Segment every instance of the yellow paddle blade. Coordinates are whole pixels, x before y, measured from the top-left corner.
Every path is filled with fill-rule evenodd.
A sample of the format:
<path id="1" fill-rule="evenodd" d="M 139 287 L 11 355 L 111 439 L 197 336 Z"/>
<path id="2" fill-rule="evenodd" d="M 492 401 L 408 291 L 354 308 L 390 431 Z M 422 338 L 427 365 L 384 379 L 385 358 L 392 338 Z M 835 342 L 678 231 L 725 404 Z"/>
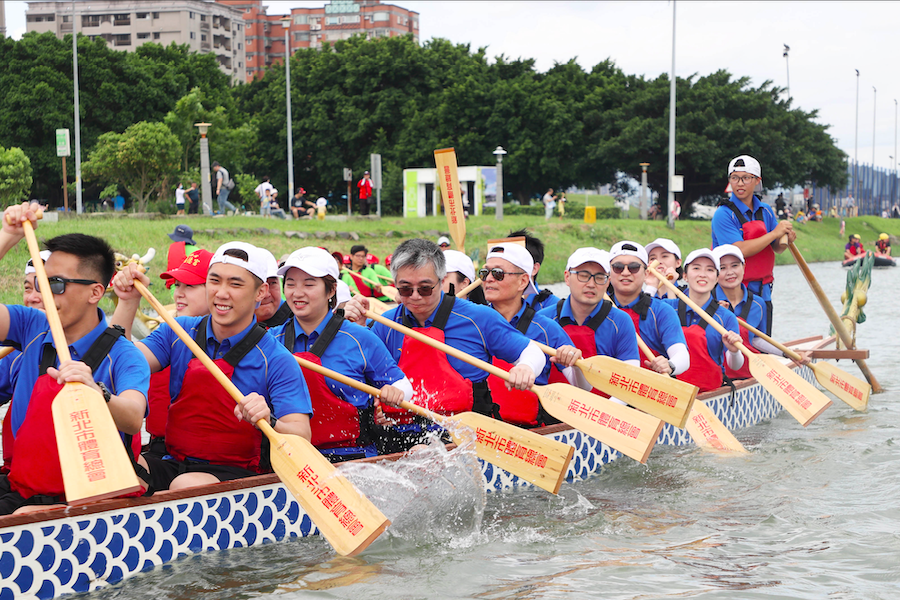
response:
<path id="1" fill-rule="evenodd" d="M 582 360 L 577 363 L 588 382 L 596 388 L 626 402 L 630 405 L 680 428 L 684 428 L 699 388 L 688 383 L 639 367 L 634 366 L 608 356 L 597 355 Z"/>
<path id="2" fill-rule="evenodd" d="M 380 315 L 382 314 L 391 308 L 383 302 L 375 298 L 368 298 L 370 307 L 372 311 L 376 314 Z"/>
<path id="3" fill-rule="evenodd" d="M 655 417 L 573 386 L 561 383 L 555 383 L 545 386 L 533 386 L 531 390 L 537 393 L 546 411 L 555 418 L 574 427 L 620 452 L 644 464 L 662 429 L 662 421 Z"/>
<path id="4" fill-rule="evenodd" d="M 270 456 L 272 467 L 337 553 L 346 556 L 353 556 L 362 551 L 378 537 L 390 523 L 377 507 L 360 494 L 354 486 L 306 440 L 300 436 L 281 434 L 270 427 L 264 430 L 271 443 Z"/>
<path id="5" fill-rule="evenodd" d="M 871 390 L 871 386 L 865 381 L 852 375 L 832 364 L 823 362 L 809 363 L 809 367 L 813 368 L 817 380 L 822 387 L 853 408 L 858 411 L 865 411 Z"/>
<path id="6" fill-rule="evenodd" d="M 436 187 L 440 189 L 444 208 L 447 219 L 450 234 L 459 252 L 465 252 L 466 224 L 464 210 L 458 178 L 457 158 L 454 148 L 434 150 L 436 169 Z"/>
<path id="7" fill-rule="evenodd" d="M 749 357 L 745 356 L 745 360 L 750 360 L 749 366 L 751 373 L 798 422 L 805 427 L 828 407 L 832 405 L 831 401 L 816 388 L 791 369 L 777 360 L 774 356 L 766 354 L 753 354 Z"/>
<path id="8" fill-rule="evenodd" d="M 574 450 L 572 446 L 562 443 L 508 423 L 473 412 L 466 412 L 447 417 L 440 417 L 440 421 L 453 421 L 474 431 L 476 455 L 481 459 L 503 469 L 525 481 L 552 493 L 557 494 L 564 479 Z M 447 429 L 458 446 L 468 440 L 467 434 L 451 426 Z"/>
<path id="9" fill-rule="evenodd" d="M 126 449 L 102 395 L 95 390 L 81 383 L 67 383 L 54 399 L 51 408 L 67 503 L 77 505 L 139 491 L 141 487 Z"/>
<path id="10" fill-rule="evenodd" d="M 724 425 L 707 405 L 701 401 L 695 401 L 692 406 L 691 412 L 686 424 L 686 429 L 697 445 L 704 449 L 729 452 L 748 453 L 742 445 Z"/>

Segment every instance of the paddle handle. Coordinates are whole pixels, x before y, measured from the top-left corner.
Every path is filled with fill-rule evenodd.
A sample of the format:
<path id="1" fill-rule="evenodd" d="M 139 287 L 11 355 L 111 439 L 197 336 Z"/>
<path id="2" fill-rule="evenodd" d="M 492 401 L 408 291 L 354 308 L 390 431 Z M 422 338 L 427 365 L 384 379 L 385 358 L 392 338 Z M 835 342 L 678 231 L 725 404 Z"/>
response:
<path id="1" fill-rule="evenodd" d="M 782 351 L 785 356 L 795 361 L 799 362 L 803 359 L 799 354 L 767 335 L 763 332 L 752 326 L 742 319 L 738 317 L 739 324 L 749 331 L 772 345 Z"/>
<path id="2" fill-rule="evenodd" d="M 480 278 L 476 278 L 474 282 L 471 283 L 467 286 L 457 293 L 457 296 L 464 296 L 470 293 L 482 284 L 482 280 Z"/>
<path id="3" fill-rule="evenodd" d="M 10 354 L 15 348 L 11 346 L 6 346 L 4 347 L 0 347 L 0 359 L 4 358 Z"/>
<path id="4" fill-rule="evenodd" d="M 652 361 L 655 357 L 650 349 L 638 334 L 637 337 L 637 342 L 639 347 L 641 351 L 647 359 Z"/>
<path id="5" fill-rule="evenodd" d="M 541 351 L 548 356 L 555 357 L 557 356 L 557 350 L 549 346 L 536 341 L 532 340 Z M 583 359 L 579 359 L 575 362 L 575 366 L 585 372 L 593 370 L 596 371 L 597 369 L 593 367 Z"/>
<path id="6" fill-rule="evenodd" d="M 698 315 L 723 336 L 729 331 L 719 323 L 685 294 L 678 289 L 674 284 L 669 281 L 661 274 L 656 271 L 655 266 L 659 263 L 656 261 L 652 261 L 647 270 L 656 277 L 672 292 L 680 299 L 693 309 Z M 742 342 L 739 342 L 734 345 L 748 358 L 752 358 L 752 353 L 744 346 Z"/>
<path id="7" fill-rule="evenodd" d="M 788 246 L 798 265 L 814 294 L 825 312 L 835 331 L 847 348 L 853 348 L 853 342 L 851 337 L 847 331 L 817 280 L 811 271 L 807 263 L 797 247 L 792 241 Z"/>

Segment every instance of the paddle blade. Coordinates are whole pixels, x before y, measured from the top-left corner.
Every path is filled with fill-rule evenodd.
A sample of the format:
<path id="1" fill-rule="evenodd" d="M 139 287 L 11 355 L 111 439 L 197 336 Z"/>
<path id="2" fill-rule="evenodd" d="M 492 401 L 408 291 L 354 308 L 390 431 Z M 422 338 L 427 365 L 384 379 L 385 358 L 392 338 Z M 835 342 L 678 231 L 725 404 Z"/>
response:
<path id="1" fill-rule="evenodd" d="M 662 420 L 573 386 L 561 383 L 556 383 L 545 386 L 533 386 L 532 390 L 537 393 L 544 408 L 553 417 L 591 436 L 618 451 L 644 464 L 662 429 Z"/>
<path id="2" fill-rule="evenodd" d="M 581 360 L 580 365 L 586 365 L 581 370 L 588 382 L 596 388 L 621 400 L 638 409 L 680 428 L 684 428 L 698 391 L 697 387 L 682 381 L 602 355 L 598 355 Z"/>
<path id="3" fill-rule="evenodd" d="M 749 357 L 745 356 L 745 360 L 749 360 L 751 373 L 798 422 L 805 427 L 833 403 L 816 388 L 791 369 L 777 360 L 773 355 L 763 354 L 753 354 Z"/>
<path id="4" fill-rule="evenodd" d="M 67 504 L 75 506 L 139 491 L 141 487 L 124 444 L 102 395 L 95 390 L 81 383 L 67 383 L 54 399 L 51 408 Z"/>
<path id="5" fill-rule="evenodd" d="M 696 444 L 703 449 L 727 452 L 748 453 L 742 445 L 724 425 L 707 405 L 701 401 L 695 401 L 692 406 L 691 412 L 686 424 L 686 428 Z"/>
<path id="6" fill-rule="evenodd" d="M 353 556 L 364 550 L 383 532 L 390 522 L 373 503 L 366 498 L 342 475 L 305 439 L 300 436 L 281 434 L 268 427 L 263 430 L 270 440 L 270 460 L 274 470 L 338 554 L 346 556 Z"/>
<path id="7" fill-rule="evenodd" d="M 440 189 L 449 229 L 450 235 L 459 251 L 464 252 L 466 232 L 466 227 L 464 210 L 458 178 L 457 159 L 454 148 L 434 150 L 436 169 L 436 184 Z"/>
<path id="8" fill-rule="evenodd" d="M 866 410 L 871 387 L 867 382 L 850 374 L 836 366 L 829 363 L 820 362 L 808 365 L 814 370 L 817 380 L 822 387 L 859 412 Z"/>
<path id="9" fill-rule="evenodd" d="M 391 308 L 383 302 L 375 298 L 368 298 L 370 309 L 376 314 L 380 315 L 382 314 Z"/>
<path id="10" fill-rule="evenodd" d="M 562 443 L 508 423 L 473 412 L 465 412 L 442 419 L 463 425 L 473 431 L 475 436 L 475 449 L 478 457 L 515 475 L 521 479 L 556 495 L 564 479 L 574 450 L 572 446 Z M 448 430 L 458 446 L 468 440 L 466 433 L 450 426 Z"/>

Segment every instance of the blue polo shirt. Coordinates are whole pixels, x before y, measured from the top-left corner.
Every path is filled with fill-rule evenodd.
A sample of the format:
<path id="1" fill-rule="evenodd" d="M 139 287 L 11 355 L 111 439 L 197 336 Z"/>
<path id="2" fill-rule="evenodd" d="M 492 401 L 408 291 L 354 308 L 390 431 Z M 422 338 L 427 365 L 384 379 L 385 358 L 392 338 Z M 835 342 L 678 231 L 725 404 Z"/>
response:
<path id="1" fill-rule="evenodd" d="M 635 330 L 631 317 L 614 305 L 607 316 L 595 332 L 595 342 L 598 354 L 612 357 L 623 361 L 640 359 Z M 556 305 L 540 311 L 539 315 L 550 319 L 558 323 Z M 574 320 L 574 316 L 571 308 L 571 298 L 566 298 L 559 317 L 568 317 Z M 601 301 L 591 312 L 581 325 L 585 324 L 598 313 L 602 305 Z"/>
<path id="2" fill-rule="evenodd" d="M 312 410 L 308 389 L 299 366 L 291 353 L 269 335 L 265 335 L 240 361 L 234 370 L 232 381 L 242 394 L 257 393 L 265 397 L 273 414 L 278 418 L 295 413 L 312 415 Z M 141 342 L 151 351 L 162 367 L 171 366 L 170 385 L 170 397 L 176 399 L 180 392 L 188 364 L 194 355 L 167 324 L 162 324 Z M 257 324 L 255 318 L 246 329 L 235 335 L 220 341 L 215 338 L 211 322 L 207 324 L 205 351 L 213 360 L 223 358 L 231 348 L 246 336 Z M 203 317 L 176 317 L 177 321 L 193 339 Z"/>
<path id="3" fill-rule="evenodd" d="M 40 363 L 44 344 L 54 345 L 46 315 L 43 311 L 18 305 L 6 305 L 10 315 L 8 341 L 18 343 L 23 350 L 22 355 L 17 362 L 18 372 L 14 385 L 11 422 L 14 434 L 18 430 L 25 418 L 32 391 L 39 376 Z M 136 390 L 146 398 L 149 385 L 149 366 L 140 351 L 126 337 L 120 337 L 113 345 L 109 354 L 94 372 L 94 381 L 104 383 L 113 394 L 117 395 L 127 390 Z M 97 339 L 109 326 L 103 311 L 96 309 L 100 318 L 98 325 L 82 338 L 70 344 L 69 349 L 72 359 L 79 362 Z M 60 366 L 58 358 L 54 366 Z"/>
<path id="4" fill-rule="evenodd" d="M 745 321 L 752 326 L 761 331 L 765 332 L 767 321 L 767 308 L 765 303 L 755 294 L 747 317 Z M 743 311 L 749 296 L 747 286 L 742 284 L 743 296 L 741 302 L 734 306 L 732 311 L 734 315 L 739 316 Z M 729 301 L 723 289 L 717 285 L 713 293 L 714 296 L 717 301 Z M 751 343 L 757 336 L 748 329 L 748 339 Z"/>
<path id="5" fill-rule="evenodd" d="M 676 312 L 660 298 L 653 297 L 645 319 L 638 319 L 639 335 L 643 340 L 656 354 L 667 356 L 667 348 L 679 343 L 686 345 L 686 340 Z M 615 300 L 617 307 L 633 309 L 640 300 L 640 296 L 634 301 L 623 307 Z"/>
<path id="6" fill-rule="evenodd" d="M 724 205 L 717 208 L 712 219 L 712 244 L 713 248 L 726 244 L 731 244 L 744 241 L 742 227 L 732 210 Z M 738 208 L 748 221 L 753 220 L 753 216 L 761 206 L 763 219 L 767 233 L 772 231 L 778 226 L 778 221 L 772 207 L 762 202 L 757 197 L 753 195 L 753 207 L 749 208 L 733 194 L 728 201 Z M 764 285 L 760 282 L 751 282 L 751 288 L 755 294 L 761 295 L 764 301 L 771 301 L 771 284 Z"/>
<path id="7" fill-rule="evenodd" d="M 491 362 L 493 355 L 509 363 L 514 363 L 531 340 L 519 332 L 512 326 L 496 311 L 488 306 L 475 304 L 465 300 L 456 299 L 444 331 L 446 344 L 487 362 Z M 372 329 L 373 333 L 384 342 L 394 360 L 399 361 L 402 345 L 407 336 L 377 322 Z M 448 363 L 461 375 L 475 383 L 487 379 L 487 373 L 447 354 Z M 383 317 L 403 325 L 403 316 L 407 314 L 412 322 L 416 324 L 416 319 L 401 305 L 384 313 Z M 431 327 L 444 295 L 443 291 L 436 309 L 421 326 Z"/>
<path id="8" fill-rule="evenodd" d="M 551 293 L 546 299 L 534 305 L 535 310 L 539 311 L 550 306 L 555 306 L 559 302 L 560 298 Z M 532 305 L 533 302 L 538 295 L 537 293 L 527 295 L 524 300 L 527 305 Z M 539 293 L 542 292 L 535 282 L 535 287 Z"/>
<path id="9" fill-rule="evenodd" d="M 706 327 L 707 350 L 711 358 L 721 366 L 724 360 L 725 347 L 720 333 L 710 325 Z M 736 317 L 727 309 L 719 306 L 712 317 L 726 329 L 735 333 L 740 333 Z M 687 323 L 685 327 L 702 323 L 703 319 L 688 306 L 686 310 Z M 674 308 L 677 315 L 678 299 L 667 299 L 662 300 Z M 709 299 L 701 308 L 705 311 L 711 302 L 717 302 L 712 294 Z"/>
<path id="10" fill-rule="evenodd" d="M 344 320 L 340 329 L 325 351 L 321 359 L 323 366 L 363 383 L 367 382 L 378 388 L 397 382 L 405 377 L 379 338 L 366 328 Z M 364 408 L 372 405 L 372 397 L 364 392 L 326 377 L 325 381 L 329 388 L 336 396 L 358 408 Z M 331 317 L 330 313 L 308 337 L 294 317 L 295 339 L 293 353 L 307 352 L 323 332 Z M 279 344 L 284 345 L 285 325 L 268 330 L 277 340 Z"/>
<path id="11" fill-rule="evenodd" d="M 535 314 L 526 331 L 527 338 L 546 345 L 556 349 L 563 345 L 574 345 L 564 329 L 555 321 L 539 314 Z M 557 365 L 548 359 L 542 372 L 537 375 L 535 383 L 539 385 L 547 385 L 552 367 L 562 371 Z M 529 305 L 524 302 L 517 314 L 513 316 L 510 323 L 513 327 L 517 326 L 525 311 Z"/>

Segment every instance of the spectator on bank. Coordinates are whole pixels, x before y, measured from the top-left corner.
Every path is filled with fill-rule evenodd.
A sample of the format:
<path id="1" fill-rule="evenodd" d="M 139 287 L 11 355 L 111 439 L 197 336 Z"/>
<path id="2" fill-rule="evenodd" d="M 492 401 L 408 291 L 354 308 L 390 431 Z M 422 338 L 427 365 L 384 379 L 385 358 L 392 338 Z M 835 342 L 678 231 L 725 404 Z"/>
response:
<path id="1" fill-rule="evenodd" d="M 301 187 L 298 187 L 291 201 L 290 208 L 292 215 L 295 219 L 306 218 L 311 218 L 315 215 L 316 209 L 316 204 L 307 198 L 305 196 L 305 189 Z"/>
<path id="2" fill-rule="evenodd" d="M 553 195 L 554 189 L 550 187 L 543 197 L 542 200 L 545 210 L 545 220 L 549 220 L 552 216 L 554 210 L 556 206 L 557 197 Z"/>
<path id="3" fill-rule="evenodd" d="M 185 200 L 185 191 L 182 183 L 180 181 L 175 191 L 175 199 L 177 212 L 177 216 L 184 216 Z"/>
<path id="4" fill-rule="evenodd" d="M 357 185 L 359 192 L 359 206 L 361 215 L 369 215 L 369 199 L 371 199 L 373 187 L 369 171 L 365 171 L 363 178 L 359 181 Z"/>
<path id="5" fill-rule="evenodd" d="M 233 180 L 230 176 L 227 170 L 216 161 L 212 163 L 212 168 L 216 175 L 216 192 L 217 202 L 220 214 L 226 214 L 226 211 L 230 211 L 232 215 L 236 211 L 236 207 L 232 203 L 228 201 L 228 197 L 235 184 Z"/>
<path id="6" fill-rule="evenodd" d="M 198 214 L 200 199 L 198 185 L 194 180 L 189 183 L 191 187 L 185 192 L 187 197 L 188 207 L 188 214 Z"/>

